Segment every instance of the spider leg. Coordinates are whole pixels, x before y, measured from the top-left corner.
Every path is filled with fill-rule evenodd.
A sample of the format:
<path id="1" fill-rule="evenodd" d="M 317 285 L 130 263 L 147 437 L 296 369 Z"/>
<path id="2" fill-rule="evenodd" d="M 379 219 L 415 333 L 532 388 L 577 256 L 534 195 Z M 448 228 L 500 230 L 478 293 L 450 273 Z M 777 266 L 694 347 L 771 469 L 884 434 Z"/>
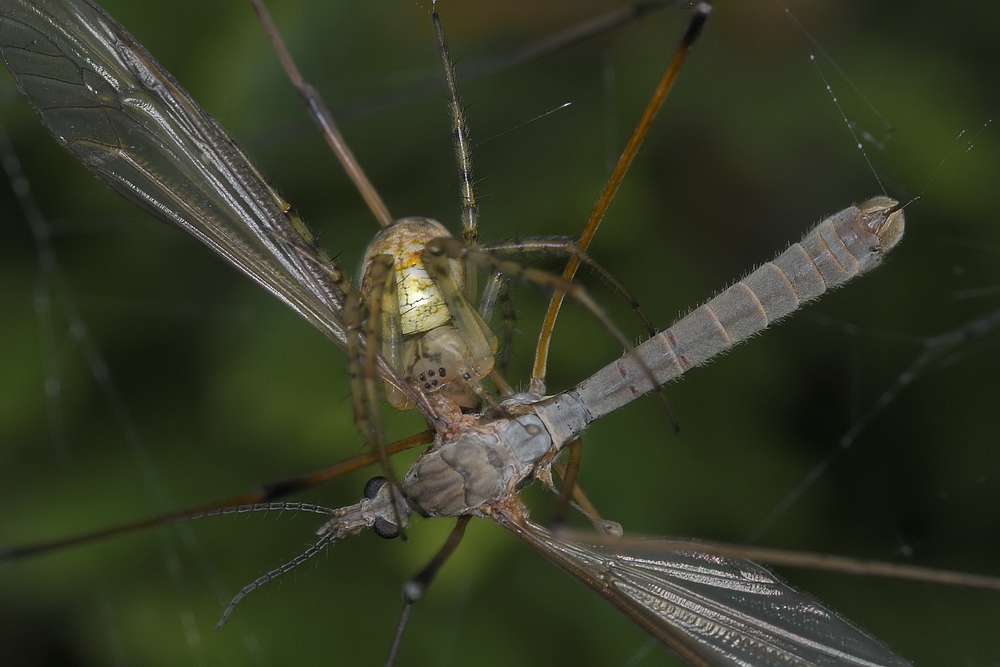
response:
<path id="1" fill-rule="evenodd" d="M 576 259 L 596 272 L 617 294 L 630 308 L 640 320 L 649 336 L 655 335 L 658 331 L 636 299 L 621 281 L 582 250 L 578 243 L 568 238 L 552 237 L 550 238 L 529 238 L 479 245 L 476 249 L 496 254 L 520 254 L 547 253 L 567 255 Z"/>
<path id="2" fill-rule="evenodd" d="M 499 347 L 495 370 L 491 375 L 503 395 L 507 396 L 513 393 L 505 379 L 507 374 L 512 353 L 514 335 L 517 330 L 517 315 L 510 297 L 509 284 L 509 278 L 498 272 L 492 272 L 484 289 L 480 302 L 479 314 L 488 324 L 495 312 L 499 310 L 503 330 L 502 343 Z M 500 387 L 502 383 L 506 388 Z"/>
<path id="3" fill-rule="evenodd" d="M 361 293 L 356 291 L 347 298 L 344 313 L 348 347 L 348 363 L 354 419 L 359 429 L 366 437 L 381 466 L 390 487 L 396 523 L 400 528 L 404 525 L 399 514 L 395 494 L 399 493 L 400 484 L 390 464 L 382 423 L 378 389 L 380 381 L 377 364 L 382 338 L 383 295 L 387 281 L 394 282 L 392 256 L 381 255 L 376 257 L 369 269 L 372 288 L 367 302 L 362 301 Z"/>
<path id="4" fill-rule="evenodd" d="M 360 164 L 341 134 L 329 109 L 316 89 L 303 79 L 274 22 L 262 0 L 249 0 L 289 80 L 302 98 L 308 112 L 321 131 L 327 143 L 333 151 L 343 168 L 382 227 L 387 227 L 393 223 L 393 218 L 377 191 L 365 174 Z"/>
<path id="5" fill-rule="evenodd" d="M 462 516 L 457 519 L 456 525 L 443 545 L 427 565 L 419 572 L 405 583 L 402 590 L 404 603 L 387 659 L 386 665 L 392 665 L 396 657 L 413 604 L 423 597 L 426 590 L 441 567 L 458 547 L 464 535 L 471 516 Z"/>
<path id="6" fill-rule="evenodd" d="M 612 337 L 621 345 L 651 383 L 676 430 L 677 426 L 662 390 L 662 384 L 657 381 L 647 363 L 637 355 L 635 348 L 629 339 L 590 295 L 582 285 L 539 269 L 501 258 L 478 248 L 465 246 L 457 239 L 446 237 L 438 237 L 428 242 L 424 252 L 425 264 L 429 270 L 441 271 L 441 267 L 445 266 L 448 259 L 466 260 L 483 265 L 509 276 L 538 284 L 555 291 L 565 293 L 577 301 L 589 311 Z"/>
<path id="7" fill-rule="evenodd" d="M 578 243 L 580 250 L 586 251 L 629 168 L 685 61 L 712 9 L 711 3 L 701 2 L 696 5 L 687 29 L 669 62 L 651 98 L 593 209 Z M 531 381 L 531 391 L 540 395 L 545 394 L 544 382 L 547 366 L 548 352 L 555 323 L 565 296 L 565 292 L 556 292 L 551 298 L 539 335 Z M 581 260 L 571 257 L 562 275 L 564 279 L 570 280 L 575 276 Z"/>

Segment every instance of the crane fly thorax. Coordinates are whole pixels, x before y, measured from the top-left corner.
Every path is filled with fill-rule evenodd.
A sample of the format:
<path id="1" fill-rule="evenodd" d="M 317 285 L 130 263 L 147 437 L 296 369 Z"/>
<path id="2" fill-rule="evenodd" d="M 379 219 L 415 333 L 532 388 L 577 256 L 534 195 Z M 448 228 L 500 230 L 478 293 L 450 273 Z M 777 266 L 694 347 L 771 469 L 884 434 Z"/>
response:
<path id="1" fill-rule="evenodd" d="M 412 507 L 425 516 L 443 516 L 450 517 L 481 513 L 482 509 L 513 495 L 525 484 L 532 480 L 537 466 L 546 462 L 560 450 L 562 443 L 554 441 L 541 419 L 529 410 L 518 410 L 516 405 L 506 400 L 503 405 L 512 407 L 521 414 L 481 421 L 467 415 L 470 422 L 449 438 L 441 438 L 415 461 L 403 479 L 403 494 Z"/>
<path id="2" fill-rule="evenodd" d="M 479 403 L 477 383 L 491 371 L 496 350 L 496 337 L 463 296 L 465 284 L 465 264 L 457 259 L 442 259 L 442 268 L 432 272 L 425 262 L 425 248 L 432 239 L 452 236 L 441 223 L 427 218 L 409 217 L 399 220 L 379 233 L 365 252 L 361 292 L 367 302 L 377 293 L 382 293 L 381 349 L 383 355 L 400 375 L 426 393 L 439 392 L 461 407 L 474 409 Z M 406 397 L 386 384 L 386 397 L 398 410 L 413 407 Z M 380 286 L 375 275 L 392 275 Z"/>
<path id="3" fill-rule="evenodd" d="M 484 515 L 499 503 L 506 503 L 535 478 L 537 470 L 548 466 L 565 444 L 552 436 L 544 420 L 532 410 L 538 396 L 522 394 L 506 399 L 493 416 L 457 414 L 452 429 L 438 432 L 434 444 L 413 462 L 396 492 L 389 484 L 366 485 L 365 496 L 359 503 L 333 511 L 334 518 L 319 528 L 318 535 L 332 534 L 337 540 L 370 527 L 383 536 L 395 536 L 397 529 L 406 525 L 414 511 L 426 517 L 457 517 L 467 515 Z"/>

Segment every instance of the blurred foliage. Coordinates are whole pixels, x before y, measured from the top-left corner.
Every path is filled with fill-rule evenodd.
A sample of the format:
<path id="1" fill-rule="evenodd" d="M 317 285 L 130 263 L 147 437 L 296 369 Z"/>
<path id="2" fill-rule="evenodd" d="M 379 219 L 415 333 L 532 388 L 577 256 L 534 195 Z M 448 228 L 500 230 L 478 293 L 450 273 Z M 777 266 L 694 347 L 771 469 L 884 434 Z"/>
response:
<path id="1" fill-rule="evenodd" d="M 595 425 L 587 437 L 581 483 L 602 512 L 635 532 L 761 544 L 997 574 L 1000 526 L 996 422 L 997 334 L 967 340 L 913 379 L 871 421 L 861 419 L 897 383 L 930 340 L 1000 307 L 998 204 L 998 5 L 990 3 L 788 1 L 792 19 L 772 0 L 719 4 L 591 252 L 629 286 L 660 327 L 776 252 L 821 216 L 883 191 L 909 204 L 907 237 L 885 268 L 827 298 L 669 389 L 681 436 L 675 437 L 656 402 L 644 399 Z M 365 447 L 352 423 L 341 353 L 270 297 L 186 237 L 137 213 L 101 186 L 54 143 L 4 76 L 2 117 L 53 234 L 58 268 L 51 341 L 38 313 L 41 258 L 9 185 L 0 188 L 0 543 L 7 545 L 54 538 L 233 494 L 355 454 Z M 16 665 L 380 664 L 399 613 L 399 587 L 438 547 L 451 522 L 418 521 L 405 544 L 362 535 L 249 596 L 221 632 L 211 631 L 223 607 L 238 588 L 302 551 L 319 522 L 313 517 L 270 514 L 202 521 L 0 567 L 0 660 Z M 669 9 L 583 44 L 461 85 L 471 124 L 485 240 L 577 232 L 685 24 L 686 13 Z M 456 227 L 458 204 L 447 111 L 439 89 L 382 109 L 379 100 L 441 75 L 429 18 L 417 3 L 386 0 L 360 3 L 272 0 L 273 12 L 303 71 L 327 97 L 349 141 L 395 215 L 430 215 Z M 320 234 L 324 246 L 352 273 L 376 227 L 309 123 L 245 2 L 107 0 L 104 4 L 226 126 Z M 672 660 L 609 607 L 487 521 L 479 521 L 411 619 L 399 664 L 672 664 Z M 921 664 L 991 664 L 1000 660 L 995 634 L 1000 595 L 916 583 L 867 580 L 820 572 L 782 573 Z M 540 3 L 439 3 L 459 72 L 625 3 L 598 0 Z M 612 340 L 581 310 L 570 305 L 557 332 L 548 380 L 552 391 L 565 389 L 620 354 Z M 514 292 L 520 318 L 512 380 L 525 384 L 544 294 L 529 285 Z M 368 470 L 303 496 L 333 506 L 357 501 Z M 631 336 L 644 335 L 610 291 L 589 276 L 583 278 Z M 771 523 L 769 513 L 828 456 L 833 462 Z M 386 413 L 394 438 L 420 429 L 419 418 Z M 86 344 L 63 313 L 68 303 L 87 327 Z M 860 424 L 860 435 L 848 451 L 838 452 L 843 435 Z M 531 491 L 538 518 L 545 518 L 550 498 Z M 96 366 L 107 366 L 109 383 L 95 381 Z"/>

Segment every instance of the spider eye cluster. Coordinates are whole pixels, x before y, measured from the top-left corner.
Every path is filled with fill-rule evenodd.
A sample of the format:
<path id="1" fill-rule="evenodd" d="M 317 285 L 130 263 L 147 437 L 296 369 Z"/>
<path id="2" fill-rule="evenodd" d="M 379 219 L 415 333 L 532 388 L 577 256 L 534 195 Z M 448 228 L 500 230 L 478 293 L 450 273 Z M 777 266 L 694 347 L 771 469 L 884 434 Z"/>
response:
<path id="1" fill-rule="evenodd" d="M 425 334 L 415 340 L 409 350 L 410 356 L 406 361 L 404 373 L 424 392 L 442 392 L 461 407 L 474 408 L 479 403 L 479 398 L 471 386 L 486 376 L 491 368 L 480 368 L 480 364 L 459 332 L 453 327 L 440 327 Z"/>
<path id="2" fill-rule="evenodd" d="M 432 391 L 437 388 L 440 384 L 450 381 L 446 368 L 441 366 L 436 369 L 430 369 L 417 375 L 416 379 L 421 383 L 424 389 L 428 391 Z"/>

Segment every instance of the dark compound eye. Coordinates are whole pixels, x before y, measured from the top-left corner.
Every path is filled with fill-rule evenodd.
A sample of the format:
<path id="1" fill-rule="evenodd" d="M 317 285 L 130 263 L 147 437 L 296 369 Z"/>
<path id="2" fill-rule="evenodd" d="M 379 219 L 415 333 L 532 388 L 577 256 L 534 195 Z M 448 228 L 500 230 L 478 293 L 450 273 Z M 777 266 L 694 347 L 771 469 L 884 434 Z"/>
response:
<path id="1" fill-rule="evenodd" d="M 386 484 L 387 480 L 384 476 L 377 476 L 370 479 L 365 483 L 363 491 L 363 497 L 370 500 L 374 499 L 380 489 Z"/>
<path id="2" fill-rule="evenodd" d="M 391 522 L 381 517 L 377 517 L 372 527 L 374 533 L 381 538 L 386 539 L 393 539 L 399 536 L 400 532 L 398 527 Z"/>
<path id="3" fill-rule="evenodd" d="M 446 371 L 444 367 L 440 367 L 438 372 L 441 377 L 443 377 L 446 375 Z"/>
<path id="4" fill-rule="evenodd" d="M 372 527 L 373 532 L 378 536 L 384 539 L 393 539 L 399 536 L 400 532 L 399 528 L 393 523 L 381 517 L 377 517 Z M 377 476 L 368 480 L 364 487 L 363 494 L 366 499 L 373 500 L 381 488 L 387 483 L 387 479 L 382 476 Z"/>

